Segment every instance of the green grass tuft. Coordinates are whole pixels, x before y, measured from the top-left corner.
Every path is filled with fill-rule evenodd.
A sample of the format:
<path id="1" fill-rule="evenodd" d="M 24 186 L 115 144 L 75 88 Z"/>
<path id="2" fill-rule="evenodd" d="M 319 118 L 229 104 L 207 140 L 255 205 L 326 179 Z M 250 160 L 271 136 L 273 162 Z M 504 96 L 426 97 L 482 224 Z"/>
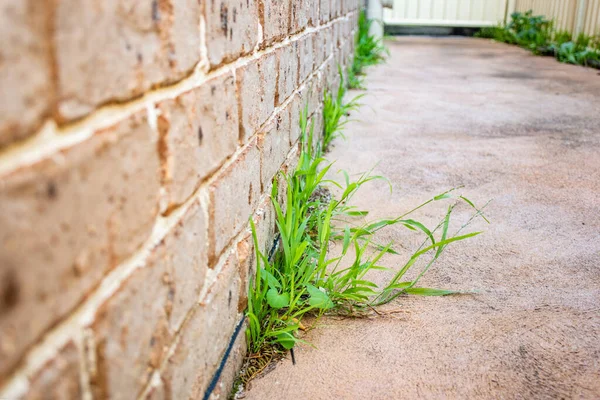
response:
<path id="1" fill-rule="evenodd" d="M 257 263 L 256 274 L 250 288 L 247 314 L 249 325 L 246 333 L 250 352 L 256 355 L 269 348 L 291 349 L 301 340 L 296 333 L 303 327 L 302 318 L 308 314 L 318 317 L 325 313 L 353 314 L 388 302 L 403 294 L 435 296 L 457 293 L 451 290 L 417 287 L 419 280 L 440 257 L 448 245 L 476 236 L 481 232 L 461 233 L 474 219 L 482 215 L 482 210 L 476 208 L 470 200 L 456 194 L 456 190 L 450 190 L 428 200 L 406 213 L 394 218 L 365 221 L 369 211 L 356 209 L 350 201 L 360 189 L 370 182 L 385 179 L 370 172 L 363 173 L 353 180 L 346 172 L 341 172 L 342 178 L 340 182 L 325 178 L 333 165 L 321 156 L 320 146 L 313 145 L 314 125 L 308 126 L 306 108 L 299 117 L 302 134 L 299 162 L 295 171 L 283 175 L 286 183 L 285 203 L 278 203 L 278 187 L 274 180 L 271 197 L 276 216 L 276 224 L 280 239 L 280 246 L 271 259 L 260 251 L 254 225 L 250 219 Z M 391 269 L 379 264 L 385 253 L 401 257 L 391 242 L 381 246 L 376 240 L 377 232 L 391 225 L 398 225 L 423 234 L 423 244 L 411 254 L 399 268 Z M 446 214 L 434 229 L 429 229 L 421 222 L 408 217 L 431 202 L 450 201 Z M 470 220 L 455 232 L 450 232 L 451 215 L 457 203 L 465 203 L 474 210 Z M 393 271 L 393 276 L 382 288 L 368 278 L 368 272 L 381 269 Z M 405 280 L 406 273 L 421 264 L 421 270 L 414 279 Z M 335 256 L 330 252 L 332 243 L 339 245 L 340 253 Z M 337 195 L 323 196 L 332 189 Z"/>
<path id="2" fill-rule="evenodd" d="M 352 64 L 348 67 L 348 87 L 352 89 L 365 89 L 363 79 L 366 67 L 380 64 L 384 62 L 389 54 L 388 50 L 383 44 L 382 40 L 377 39 L 369 34 L 369 30 L 374 21 L 368 20 L 364 11 L 361 11 L 358 20 L 358 28 L 355 40 L 355 52 Z"/>
<path id="3" fill-rule="evenodd" d="M 346 91 L 346 86 L 341 68 L 339 68 L 340 86 L 339 84 L 336 96 L 333 96 L 330 90 L 326 89 L 324 93 L 323 110 L 323 139 L 322 147 L 324 152 L 328 151 L 332 141 L 338 137 L 344 137 L 343 130 L 346 124 L 351 121 L 347 119 L 350 112 L 358 109 L 360 106 L 359 100 L 364 96 L 360 94 L 347 103 L 344 103 L 344 98 Z"/>

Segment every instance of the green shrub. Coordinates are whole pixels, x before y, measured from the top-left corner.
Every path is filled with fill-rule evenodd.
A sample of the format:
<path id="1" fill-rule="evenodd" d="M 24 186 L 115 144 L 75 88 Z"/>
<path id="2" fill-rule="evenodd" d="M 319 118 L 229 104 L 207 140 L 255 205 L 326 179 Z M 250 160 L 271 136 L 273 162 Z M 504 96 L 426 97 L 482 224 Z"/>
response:
<path id="1" fill-rule="evenodd" d="M 553 24 L 552 20 L 548 20 L 541 16 L 533 15 L 531 10 L 524 13 L 515 12 L 511 16 L 511 21 L 506 28 L 514 34 L 517 44 L 521 46 L 529 49 L 536 54 L 549 47 L 551 43 Z"/>
<path id="2" fill-rule="evenodd" d="M 516 44 L 516 40 L 512 32 L 507 29 L 504 26 L 500 25 L 498 26 L 481 28 L 481 30 L 475 33 L 475 37 L 486 38 L 492 39 L 499 42 L 511 44 Z"/>
<path id="3" fill-rule="evenodd" d="M 573 64 L 600 67 L 600 53 L 599 38 L 581 34 L 574 40 L 571 33 L 565 30 L 553 31 L 553 21 L 545 19 L 543 16 L 535 15 L 530 10 L 524 13 L 516 12 L 512 14 L 510 23 L 505 26 L 501 26 L 482 28 L 476 35 L 477 37 L 488 38 L 501 42 L 518 45 L 531 50 L 534 54 L 543 55 L 554 55 L 558 61 Z"/>

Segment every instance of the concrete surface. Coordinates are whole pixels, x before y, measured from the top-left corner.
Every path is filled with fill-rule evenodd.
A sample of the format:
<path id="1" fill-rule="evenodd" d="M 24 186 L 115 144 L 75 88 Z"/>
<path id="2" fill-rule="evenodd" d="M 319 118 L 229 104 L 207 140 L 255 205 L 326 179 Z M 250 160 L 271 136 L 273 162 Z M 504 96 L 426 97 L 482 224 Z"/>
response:
<path id="1" fill-rule="evenodd" d="M 478 39 L 405 37 L 388 42 L 392 56 L 387 64 L 370 70 L 365 104 L 347 129 L 348 141 L 338 141 L 329 156 L 338 166 L 356 174 L 377 165 L 375 172 L 388 176 L 395 187 L 392 196 L 384 184 L 375 184 L 358 196 L 355 203 L 375 211 L 376 216 L 393 216 L 450 187 L 464 185 L 463 193 L 480 204 L 493 199 L 486 212 L 492 223 L 477 222 L 471 230 L 486 229 L 483 235 L 452 247 L 422 281 L 423 286 L 478 291 L 473 295 L 434 298 L 404 297 L 385 307 L 389 314 L 362 319 L 323 318 L 305 338 L 318 348 L 302 346 L 296 350 L 296 366 L 288 359 L 281 361 L 272 372 L 253 382 L 245 399 L 551 398 L 600 398 L 600 80 L 599 71 L 561 64 L 550 58 L 534 57 L 522 49 Z M 397 226 L 382 235 L 398 240 L 402 249 L 414 248 L 415 241 Z M 443 215 L 445 205 L 436 205 L 415 216 L 432 225 Z M 392 267 L 406 258 L 407 252 L 397 259 L 388 259 L 383 263 Z M 457 221 L 464 220 L 467 208 L 457 207 Z"/>

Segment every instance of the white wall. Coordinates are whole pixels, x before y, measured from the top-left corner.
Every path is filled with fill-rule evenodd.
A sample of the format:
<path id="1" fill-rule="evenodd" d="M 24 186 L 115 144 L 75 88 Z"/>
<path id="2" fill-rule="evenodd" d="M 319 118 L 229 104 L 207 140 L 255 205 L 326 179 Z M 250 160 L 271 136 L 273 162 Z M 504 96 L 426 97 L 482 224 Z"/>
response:
<path id="1" fill-rule="evenodd" d="M 436 26 L 486 26 L 495 25 L 504 20 L 508 0 L 394 0 L 394 10 L 384 9 L 384 23 L 391 25 Z"/>

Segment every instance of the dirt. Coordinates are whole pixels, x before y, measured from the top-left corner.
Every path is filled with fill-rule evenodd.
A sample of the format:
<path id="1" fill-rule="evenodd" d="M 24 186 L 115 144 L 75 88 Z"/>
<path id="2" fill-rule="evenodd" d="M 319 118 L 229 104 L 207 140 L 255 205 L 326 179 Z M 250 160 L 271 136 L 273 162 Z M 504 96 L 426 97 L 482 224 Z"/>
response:
<path id="1" fill-rule="evenodd" d="M 338 141 L 329 156 L 337 168 L 359 173 L 375 166 L 374 173 L 386 175 L 394 185 L 393 195 L 384 183 L 376 183 L 356 197 L 357 206 L 376 211 L 370 218 L 396 215 L 451 187 L 465 185 L 460 191 L 479 204 L 493 200 L 486 210 L 491 225 L 479 220 L 469 229 L 486 231 L 480 236 L 450 247 L 440 262 L 425 275 L 421 285 L 467 291 L 473 294 L 447 297 L 401 297 L 382 309 L 387 314 L 363 319 L 323 318 L 305 339 L 316 347 L 303 345 L 296 349 L 296 366 L 288 358 L 279 362 L 274 371 L 252 382 L 245 399 L 389 399 L 412 398 L 600 398 L 600 78 L 595 70 L 558 63 L 550 57 L 536 57 L 521 49 L 481 39 L 404 37 L 388 42 L 392 56 L 386 65 L 370 69 L 364 105 L 347 127 L 347 141 Z M 390 227 L 383 237 L 399 240 L 401 250 L 415 247 L 412 239 L 399 227 Z M 440 204 L 414 215 L 431 225 L 440 219 L 447 205 Z M 390 267 L 407 258 L 408 250 L 383 261 Z M 469 209 L 457 207 L 457 222 L 465 219 Z"/>

